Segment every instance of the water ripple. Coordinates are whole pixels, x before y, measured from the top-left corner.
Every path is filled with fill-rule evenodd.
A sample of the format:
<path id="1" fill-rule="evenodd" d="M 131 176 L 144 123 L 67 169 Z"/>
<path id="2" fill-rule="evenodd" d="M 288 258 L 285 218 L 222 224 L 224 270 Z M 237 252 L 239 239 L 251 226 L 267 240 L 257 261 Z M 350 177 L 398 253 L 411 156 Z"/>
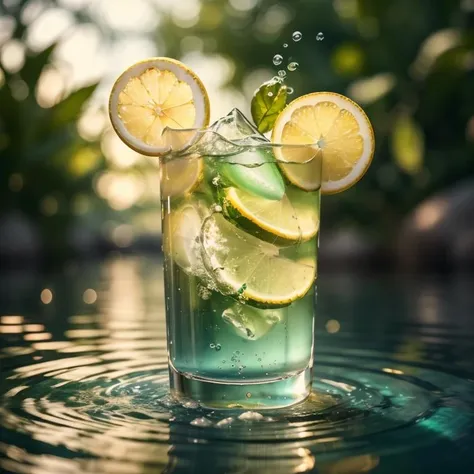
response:
<path id="1" fill-rule="evenodd" d="M 0 320 L 0 330 L 7 343 L 0 354 L 4 379 L 0 392 L 0 420 L 3 432 L 0 443 L 0 466 L 6 471 L 22 473 L 171 472 L 281 472 L 356 473 L 385 468 L 381 472 L 394 472 L 383 460 L 412 453 L 423 453 L 422 464 L 430 464 L 426 452 L 436 447 L 432 457 L 442 459 L 452 445 L 468 459 L 471 455 L 466 447 L 474 440 L 474 413 L 473 326 L 464 324 L 462 311 L 471 311 L 474 307 L 461 307 L 458 327 L 444 318 L 432 323 L 416 321 L 417 314 L 409 321 L 400 321 L 400 313 L 391 314 L 389 309 L 382 320 L 377 312 L 366 312 L 369 302 L 377 307 L 387 301 L 374 294 L 373 282 L 362 284 L 346 302 L 337 299 L 338 309 L 326 310 L 335 300 L 322 298 L 318 324 L 313 393 L 305 403 L 283 410 L 244 413 L 238 410 L 208 410 L 191 400 L 178 402 L 168 395 L 167 359 L 161 299 L 150 284 L 151 278 L 159 288 L 155 273 L 134 273 L 122 262 L 129 288 L 150 288 L 142 294 L 128 294 L 128 312 L 114 300 L 122 294 L 124 275 L 107 275 L 102 284 L 109 285 L 106 298 L 88 314 L 80 314 L 77 307 L 64 324 L 58 311 L 51 317 L 3 315 Z M 325 323 L 339 314 L 338 325 Z M 336 283 L 328 279 L 328 294 Z M 395 293 L 406 296 L 399 288 Z M 400 303 L 392 297 L 393 306 Z"/>

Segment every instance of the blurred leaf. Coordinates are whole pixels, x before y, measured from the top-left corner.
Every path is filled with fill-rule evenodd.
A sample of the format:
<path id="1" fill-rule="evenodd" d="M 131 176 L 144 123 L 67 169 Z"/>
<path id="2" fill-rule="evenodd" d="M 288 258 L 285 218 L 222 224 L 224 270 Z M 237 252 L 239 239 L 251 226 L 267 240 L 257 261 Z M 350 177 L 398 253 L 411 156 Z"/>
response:
<path id="1" fill-rule="evenodd" d="M 360 46 L 354 43 L 346 43 L 337 47 L 332 57 L 332 67 L 337 74 L 345 76 L 353 76 L 358 74 L 362 71 L 364 60 L 364 52 Z"/>
<path id="2" fill-rule="evenodd" d="M 100 162 L 101 156 L 99 150 L 91 147 L 81 147 L 70 157 L 67 164 L 68 170 L 73 176 L 80 177 L 85 175 L 97 168 Z"/>
<path id="3" fill-rule="evenodd" d="M 57 44 L 53 44 L 44 50 L 39 53 L 35 55 L 28 56 L 22 69 L 20 74 L 22 78 L 27 84 L 32 92 L 35 89 L 40 76 L 44 68 L 49 62 L 49 60 Z"/>
<path id="4" fill-rule="evenodd" d="M 98 84 L 92 84 L 92 85 L 85 87 L 74 92 L 58 104 L 52 109 L 53 118 L 52 119 L 53 125 L 67 124 L 77 120 L 85 102 L 92 96 Z"/>
<path id="5" fill-rule="evenodd" d="M 409 174 L 415 174 L 422 170 L 424 154 L 424 135 L 422 129 L 414 120 L 411 116 L 403 112 L 399 114 L 395 121 L 392 134 L 392 152 L 395 160 L 400 169 Z"/>
<path id="6" fill-rule="evenodd" d="M 44 137 L 40 143 L 35 145 L 25 153 L 27 160 L 32 161 L 38 161 L 47 160 L 55 155 L 71 144 L 76 135 L 76 130 L 72 127 L 62 127 L 61 129 L 50 132 Z"/>
<path id="7" fill-rule="evenodd" d="M 266 133 L 272 129 L 279 114 L 285 107 L 287 99 L 287 87 L 277 81 L 272 80 L 264 83 L 256 92 L 251 101 L 251 109 L 252 117 L 260 133 Z"/>

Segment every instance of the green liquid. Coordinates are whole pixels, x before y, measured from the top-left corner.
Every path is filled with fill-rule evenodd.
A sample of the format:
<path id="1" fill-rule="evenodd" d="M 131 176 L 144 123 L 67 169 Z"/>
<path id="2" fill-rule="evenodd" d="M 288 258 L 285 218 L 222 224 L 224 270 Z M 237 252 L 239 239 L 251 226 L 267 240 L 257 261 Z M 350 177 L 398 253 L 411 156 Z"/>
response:
<path id="1" fill-rule="evenodd" d="M 223 382 L 242 382 L 278 379 L 303 371 L 310 364 L 312 352 L 313 336 L 314 289 L 301 299 L 278 311 L 281 319 L 268 328 L 267 332 L 255 340 L 250 333 L 247 337 L 223 316 L 226 309 L 231 308 L 236 304 L 235 299 L 213 292 L 206 301 L 199 296 L 201 285 L 199 279 L 188 275 L 169 259 L 165 262 L 166 273 L 172 278 L 166 278 L 166 288 L 170 361 L 177 371 Z M 262 310 L 261 313 L 274 313 L 276 310 Z"/>
<path id="2" fill-rule="evenodd" d="M 214 166 L 206 169 L 209 174 L 193 195 L 164 199 L 162 205 L 164 244 L 165 287 L 169 359 L 172 391 L 177 395 L 197 399 L 212 407 L 272 407 L 289 405 L 306 397 L 309 393 L 312 366 L 315 287 L 313 281 L 317 254 L 318 234 L 306 241 L 276 236 L 260 227 L 257 222 L 239 216 L 239 208 L 226 208 L 225 185 L 214 186 L 216 173 Z M 286 196 L 299 199 L 300 212 L 319 214 L 319 191 L 308 193 L 286 183 Z M 309 280 L 298 281 L 291 271 L 297 271 L 302 266 L 313 269 Z M 260 196 L 257 204 L 274 206 L 275 201 Z M 228 289 L 226 283 L 242 281 L 242 286 Z M 248 298 L 248 284 L 257 296 L 257 300 Z M 244 176 L 243 166 L 234 164 L 239 170 L 238 179 Z M 285 217 L 283 226 L 295 227 Z M 251 274 L 259 277 L 252 288 Z M 248 280 L 238 280 L 243 275 L 250 275 Z M 286 297 L 294 291 L 299 292 L 297 296 Z M 236 267 L 234 275 L 229 267 Z"/>

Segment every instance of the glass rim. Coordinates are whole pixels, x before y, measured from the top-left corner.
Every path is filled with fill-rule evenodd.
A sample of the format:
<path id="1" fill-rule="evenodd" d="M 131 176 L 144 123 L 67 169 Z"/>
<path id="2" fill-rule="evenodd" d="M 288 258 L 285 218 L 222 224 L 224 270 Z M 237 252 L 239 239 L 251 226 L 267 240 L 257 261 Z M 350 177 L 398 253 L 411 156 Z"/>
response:
<path id="1" fill-rule="evenodd" d="M 166 146 L 169 148 L 159 156 L 167 161 L 177 158 L 192 158 L 196 155 L 211 157 L 219 157 L 236 155 L 248 151 L 252 151 L 273 149 L 314 150 L 314 155 L 305 162 L 298 161 L 282 160 L 275 157 L 271 162 L 280 162 L 290 164 L 304 164 L 314 160 L 319 155 L 322 150 L 318 143 L 302 144 L 293 144 L 275 143 L 263 136 L 250 135 L 247 137 L 254 138 L 256 142 L 250 143 L 246 143 L 241 140 L 228 138 L 222 134 L 212 129 L 212 124 L 211 126 L 199 128 L 186 128 L 178 129 L 168 126 L 163 129 L 161 135 L 167 143 L 166 137 L 170 137 Z M 200 145 L 204 146 L 201 142 L 207 137 L 211 137 L 204 154 L 200 152 Z M 228 148 L 212 151 L 212 147 L 217 147 L 218 143 Z M 177 147 L 173 147 L 173 141 L 179 143 Z M 185 138 L 179 139 L 180 136 Z"/>

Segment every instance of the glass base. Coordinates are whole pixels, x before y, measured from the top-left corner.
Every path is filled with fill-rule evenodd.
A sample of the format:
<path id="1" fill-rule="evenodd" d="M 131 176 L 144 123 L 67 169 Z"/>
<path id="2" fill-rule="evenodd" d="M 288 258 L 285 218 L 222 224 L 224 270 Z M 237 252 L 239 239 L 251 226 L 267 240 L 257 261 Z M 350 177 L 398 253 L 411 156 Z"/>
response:
<path id="1" fill-rule="evenodd" d="M 202 406 L 214 409 L 271 409 L 287 407 L 303 401 L 308 397 L 311 391 L 312 373 L 311 366 L 304 370 L 287 378 L 261 382 L 233 383 L 223 382 L 191 376 L 177 371 L 174 367 L 170 366 L 170 378 L 171 394 L 175 397 L 195 400 Z"/>

